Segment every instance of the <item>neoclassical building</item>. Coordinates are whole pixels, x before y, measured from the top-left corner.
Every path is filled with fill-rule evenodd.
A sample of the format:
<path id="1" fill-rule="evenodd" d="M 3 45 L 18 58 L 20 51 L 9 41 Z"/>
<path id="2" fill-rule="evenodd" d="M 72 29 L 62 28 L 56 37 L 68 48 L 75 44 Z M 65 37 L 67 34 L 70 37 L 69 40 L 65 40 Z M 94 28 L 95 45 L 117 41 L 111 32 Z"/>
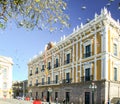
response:
<path id="1" fill-rule="evenodd" d="M 113 19 L 109 11 L 105 8 L 101 10 L 101 15 L 95 14 L 94 19 L 83 25 L 82 24 L 73 31 L 73 33 L 68 36 L 63 38 L 62 40 L 55 44 L 51 42 L 47 45 L 44 52 L 31 59 L 28 63 L 28 84 L 29 96 L 33 97 L 38 96 L 44 100 L 53 101 L 57 98 L 60 103 L 64 99 L 69 104 L 73 102 L 75 104 L 106 104 L 108 101 L 113 102 L 118 102 L 120 95 L 120 22 Z"/>
<path id="2" fill-rule="evenodd" d="M 12 96 L 12 69 L 13 63 L 12 58 L 8 57 L 0 56 L 0 98 L 11 98 Z"/>

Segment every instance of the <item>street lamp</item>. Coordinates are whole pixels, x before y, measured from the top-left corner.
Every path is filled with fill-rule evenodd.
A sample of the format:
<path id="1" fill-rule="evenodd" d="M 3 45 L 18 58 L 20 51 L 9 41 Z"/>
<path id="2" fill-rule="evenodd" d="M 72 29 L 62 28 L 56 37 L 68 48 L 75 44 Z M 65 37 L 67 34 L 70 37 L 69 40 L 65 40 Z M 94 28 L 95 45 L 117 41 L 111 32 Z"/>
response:
<path id="1" fill-rule="evenodd" d="M 97 85 L 96 87 L 95 83 L 92 83 L 89 87 L 91 90 L 92 88 L 92 104 L 94 104 L 94 94 L 96 88 L 97 90 Z"/>

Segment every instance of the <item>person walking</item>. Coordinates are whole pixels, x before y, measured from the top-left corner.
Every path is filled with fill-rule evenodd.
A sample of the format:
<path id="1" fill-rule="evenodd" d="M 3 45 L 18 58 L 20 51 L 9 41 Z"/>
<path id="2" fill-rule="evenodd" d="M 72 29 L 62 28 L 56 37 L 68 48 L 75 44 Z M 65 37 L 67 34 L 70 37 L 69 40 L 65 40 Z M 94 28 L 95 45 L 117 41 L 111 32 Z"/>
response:
<path id="1" fill-rule="evenodd" d="M 40 99 L 39 100 L 37 96 L 36 98 L 33 102 L 33 104 L 42 104 L 41 100 Z"/>

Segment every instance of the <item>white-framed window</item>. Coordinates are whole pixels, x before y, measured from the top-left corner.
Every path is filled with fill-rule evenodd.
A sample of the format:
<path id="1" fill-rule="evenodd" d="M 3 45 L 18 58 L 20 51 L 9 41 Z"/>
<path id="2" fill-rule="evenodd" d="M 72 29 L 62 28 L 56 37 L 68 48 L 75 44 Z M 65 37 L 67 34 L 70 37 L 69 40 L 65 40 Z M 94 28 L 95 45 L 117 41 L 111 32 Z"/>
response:
<path id="1" fill-rule="evenodd" d="M 65 54 L 65 63 L 63 64 L 69 64 L 71 61 L 71 50 L 68 50 Z"/>
<path id="2" fill-rule="evenodd" d="M 94 76 L 91 75 L 92 71 L 92 63 L 86 63 L 88 62 L 84 63 L 84 77 L 81 78 L 85 78 L 81 80 L 89 81 L 93 79 L 92 77 Z"/>
<path id="3" fill-rule="evenodd" d="M 114 67 L 114 80 L 117 81 L 118 73 L 118 71 L 116 67 Z"/>
<path id="4" fill-rule="evenodd" d="M 84 42 L 83 46 L 84 44 L 84 58 L 90 57 L 92 54 L 92 40 L 86 40 L 88 41 Z"/>
<path id="5" fill-rule="evenodd" d="M 39 70 L 37 66 L 36 69 L 35 74 L 38 74 L 38 70 Z"/>
<path id="6" fill-rule="evenodd" d="M 7 89 L 7 83 L 5 81 L 3 84 L 3 89 Z"/>
<path id="7" fill-rule="evenodd" d="M 30 76 L 32 76 L 32 69 L 30 69 Z"/>
<path id="8" fill-rule="evenodd" d="M 29 86 L 32 86 L 32 82 L 31 80 Z"/>
<path id="9" fill-rule="evenodd" d="M 42 78 L 42 85 L 44 85 L 44 78 Z"/>
<path id="10" fill-rule="evenodd" d="M 5 69 L 7 68 L 3 69 L 3 78 L 6 78 L 7 76 L 7 69 Z"/>
<path id="11" fill-rule="evenodd" d="M 48 77 L 48 84 L 50 84 L 50 77 Z"/>
<path id="12" fill-rule="evenodd" d="M 117 51 L 118 49 L 116 48 L 118 48 L 116 43 L 114 43 L 113 46 L 113 53 L 116 57 L 118 52 Z"/>

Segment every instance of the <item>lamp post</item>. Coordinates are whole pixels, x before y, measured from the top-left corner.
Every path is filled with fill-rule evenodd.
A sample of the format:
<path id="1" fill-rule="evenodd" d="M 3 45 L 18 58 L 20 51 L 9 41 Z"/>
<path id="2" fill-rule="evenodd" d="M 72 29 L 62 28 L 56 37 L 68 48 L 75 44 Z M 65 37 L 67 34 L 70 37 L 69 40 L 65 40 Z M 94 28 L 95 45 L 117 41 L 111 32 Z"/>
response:
<path id="1" fill-rule="evenodd" d="M 97 85 L 96 87 L 95 83 L 92 83 L 89 87 L 91 90 L 92 88 L 92 104 L 94 104 L 94 94 L 96 88 L 97 90 Z"/>

